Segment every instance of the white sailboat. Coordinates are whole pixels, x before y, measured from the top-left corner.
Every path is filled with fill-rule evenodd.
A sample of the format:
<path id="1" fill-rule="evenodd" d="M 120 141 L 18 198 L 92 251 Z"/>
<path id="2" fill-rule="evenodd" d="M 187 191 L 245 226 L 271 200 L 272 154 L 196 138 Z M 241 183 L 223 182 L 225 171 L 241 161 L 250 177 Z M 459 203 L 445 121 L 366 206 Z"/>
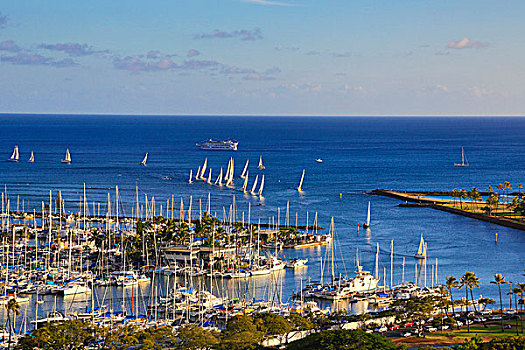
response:
<path id="1" fill-rule="evenodd" d="M 11 156 L 8 160 L 14 162 L 18 162 L 19 158 L 19 152 L 18 145 L 15 145 L 13 152 Z"/>
<path id="2" fill-rule="evenodd" d="M 189 178 L 188 183 L 191 183 L 189 184 L 193 183 L 193 178 L 192 180 L 193 175 L 192 173 L 192 169 L 190 169 L 190 174 Z"/>
<path id="3" fill-rule="evenodd" d="M 208 177 L 206 182 L 209 184 L 212 184 L 211 180 L 212 176 L 212 168 L 210 168 L 209 171 Z"/>
<path id="4" fill-rule="evenodd" d="M 244 183 L 242 187 L 242 191 L 245 193 L 247 192 L 247 188 L 249 176 L 249 172 L 247 172 L 244 178 Z"/>
<path id="5" fill-rule="evenodd" d="M 256 188 L 258 181 L 258 174 L 256 174 L 256 177 L 251 190 L 250 192 L 252 195 L 256 195 Z"/>
<path id="6" fill-rule="evenodd" d="M 262 193 L 264 188 L 264 173 L 261 180 L 261 184 L 258 192 L 258 196 L 261 197 L 262 197 Z"/>
<path id="7" fill-rule="evenodd" d="M 66 149 L 66 151 L 65 158 L 61 160 L 61 162 L 66 164 L 70 164 L 72 160 L 71 157 L 69 150 L 70 149 Z"/>
<path id="8" fill-rule="evenodd" d="M 426 245 L 422 235 L 421 233 L 420 243 L 419 246 L 418 251 L 414 256 L 415 258 L 420 259 L 424 259 L 426 256 Z"/>
<path id="9" fill-rule="evenodd" d="M 222 182 L 223 174 L 223 170 L 221 167 L 220 172 L 215 182 L 215 185 L 222 186 L 223 186 Z"/>
<path id="10" fill-rule="evenodd" d="M 227 186 L 231 187 L 233 183 L 234 173 L 234 160 L 232 157 L 230 160 L 230 167 L 227 178 L 226 177 L 225 182 L 226 186 Z"/>
<path id="11" fill-rule="evenodd" d="M 244 167 L 241 176 L 240 174 L 240 178 L 244 179 L 247 175 L 247 171 L 249 163 L 249 159 L 248 158 Z"/>
<path id="12" fill-rule="evenodd" d="M 298 192 L 302 192 L 302 187 L 304 179 L 305 171 L 304 169 L 303 169 L 299 185 L 298 184 L 297 190 Z"/>
<path id="13" fill-rule="evenodd" d="M 147 159 L 148 157 L 148 153 L 146 153 L 143 159 L 140 163 L 141 166 L 146 166 Z"/>
<path id="14" fill-rule="evenodd" d="M 206 180 L 205 175 L 206 170 L 207 166 L 207 158 L 205 158 L 200 174 L 199 173 L 198 178 L 204 181 Z"/>
<path id="15" fill-rule="evenodd" d="M 28 161 L 29 163 L 33 163 L 34 161 L 34 153 L 32 150 L 31 153 L 30 157 Z"/>
<path id="16" fill-rule="evenodd" d="M 464 149 L 463 147 L 461 148 L 462 152 L 462 162 L 460 163 L 454 163 L 454 166 L 457 167 L 468 167 L 469 165 L 469 164 L 464 151 Z"/>
<path id="17" fill-rule="evenodd" d="M 371 214 L 370 205 L 370 200 L 368 203 L 367 217 L 366 221 L 363 225 L 364 229 L 369 228 L 370 224 L 370 218 Z"/>
<path id="18" fill-rule="evenodd" d="M 264 164 L 263 166 L 262 156 L 260 156 L 260 158 L 259 163 L 257 168 L 260 170 L 266 169 L 265 168 Z"/>

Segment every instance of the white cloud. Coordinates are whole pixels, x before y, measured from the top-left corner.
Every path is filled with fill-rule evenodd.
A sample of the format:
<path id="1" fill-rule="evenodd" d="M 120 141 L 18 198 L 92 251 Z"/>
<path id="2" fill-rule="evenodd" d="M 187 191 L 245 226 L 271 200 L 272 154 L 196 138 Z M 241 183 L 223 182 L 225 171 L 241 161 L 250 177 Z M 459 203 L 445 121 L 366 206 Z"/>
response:
<path id="1" fill-rule="evenodd" d="M 448 48 L 453 49 L 463 49 L 476 48 L 476 49 L 488 47 L 490 44 L 490 42 L 485 42 L 473 41 L 466 37 L 458 41 L 450 41 L 447 46 Z"/>

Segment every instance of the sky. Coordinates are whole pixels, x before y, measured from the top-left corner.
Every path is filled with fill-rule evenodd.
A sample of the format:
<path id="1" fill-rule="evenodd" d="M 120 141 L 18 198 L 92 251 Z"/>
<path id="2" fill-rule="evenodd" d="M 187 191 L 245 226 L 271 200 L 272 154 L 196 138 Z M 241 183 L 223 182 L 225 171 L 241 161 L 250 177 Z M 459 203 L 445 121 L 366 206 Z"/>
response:
<path id="1" fill-rule="evenodd" d="M 525 0 L 456 0 L 122 0 L 118 1 L 98 0 L 83 1 L 59 0 L 0 0 L 0 113 L 43 113 L 216 115 L 525 115 Z"/>

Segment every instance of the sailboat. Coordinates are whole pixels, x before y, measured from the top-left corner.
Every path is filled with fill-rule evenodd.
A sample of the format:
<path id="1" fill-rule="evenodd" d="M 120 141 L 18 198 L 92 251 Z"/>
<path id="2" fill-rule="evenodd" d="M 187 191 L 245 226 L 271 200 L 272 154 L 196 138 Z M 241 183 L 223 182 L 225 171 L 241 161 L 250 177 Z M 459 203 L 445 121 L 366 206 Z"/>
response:
<path id="1" fill-rule="evenodd" d="M 242 187 L 242 191 L 245 193 L 247 192 L 247 188 L 249 176 L 249 172 L 247 172 L 244 178 L 244 183 Z"/>
<path id="2" fill-rule="evenodd" d="M 462 152 L 462 159 L 461 163 L 454 163 L 454 166 L 457 167 L 468 167 L 469 165 L 469 164 L 464 151 L 464 149 L 463 147 L 461 148 Z"/>
<path id="3" fill-rule="evenodd" d="M 189 184 L 193 183 L 193 178 L 192 180 L 193 175 L 192 173 L 192 169 L 190 169 L 190 174 L 189 178 L 188 183 L 191 183 Z"/>
<path id="4" fill-rule="evenodd" d="M 262 160 L 262 156 L 260 156 L 260 158 L 259 163 L 257 167 L 260 171 L 261 170 L 265 169 L 265 165 L 264 167 Z"/>
<path id="5" fill-rule="evenodd" d="M 247 175 L 247 171 L 249 163 L 249 159 L 247 159 L 246 163 L 241 175 L 240 174 L 240 178 L 245 179 L 245 178 Z"/>
<path id="6" fill-rule="evenodd" d="M 370 208 L 370 200 L 368 203 L 367 218 L 365 223 L 363 223 L 363 227 L 366 229 L 367 228 L 369 228 L 370 224 L 370 217 L 371 213 Z"/>
<path id="7" fill-rule="evenodd" d="M 258 192 L 258 196 L 261 197 L 262 197 L 262 194 L 264 186 L 264 173 L 261 180 L 261 182 L 260 187 Z"/>
<path id="8" fill-rule="evenodd" d="M 211 182 L 212 174 L 212 168 L 210 168 L 209 171 L 208 177 L 206 182 L 209 184 L 213 183 Z"/>
<path id="9" fill-rule="evenodd" d="M 204 181 L 206 181 L 205 174 L 205 173 L 207 166 L 207 158 L 205 158 L 200 174 L 198 174 L 198 178 Z"/>
<path id="10" fill-rule="evenodd" d="M 215 182 L 215 185 L 222 186 L 223 186 L 222 182 L 223 174 L 223 170 L 221 166 L 220 172 Z"/>
<path id="11" fill-rule="evenodd" d="M 227 175 L 225 179 L 225 185 L 231 187 L 233 183 L 234 173 L 234 159 L 232 158 L 230 159 L 229 168 L 227 172 Z"/>
<path id="12" fill-rule="evenodd" d="M 141 166 L 146 166 L 147 159 L 148 157 L 148 153 L 146 153 L 144 158 L 140 163 Z"/>
<path id="13" fill-rule="evenodd" d="M 253 185 L 251 191 L 250 191 L 252 195 L 255 195 L 256 193 L 256 188 L 258 181 L 258 174 L 257 174 Z"/>
<path id="14" fill-rule="evenodd" d="M 419 246 L 418 251 L 414 256 L 415 258 L 420 259 L 424 259 L 426 256 L 426 245 L 423 238 L 422 233 Z"/>
<path id="15" fill-rule="evenodd" d="M 298 184 L 297 190 L 298 192 L 302 192 L 302 187 L 304 179 L 305 172 L 304 168 L 302 174 L 300 181 L 299 186 Z"/>
<path id="16" fill-rule="evenodd" d="M 15 145 L 13 152 L 11 156 L 8 160 L 14 162 L 18 162 L 19 158 L 19 152 L 18 145 Z"/>
<path id="17" fill-rule="evenodd" d="M 71 164 L 71 156 L 69 150 L 70 149 L 66 149 L 66 151 L 65 158 L 61 160 L 61 162 L 67 164 Z"/>
<path id="18" fill-rule="evenodd" d="M 28 161 L 29 163 L 33 163 L 34 161 L 34 153 L 32 150 L 31 153 L 30 157 Z"/>

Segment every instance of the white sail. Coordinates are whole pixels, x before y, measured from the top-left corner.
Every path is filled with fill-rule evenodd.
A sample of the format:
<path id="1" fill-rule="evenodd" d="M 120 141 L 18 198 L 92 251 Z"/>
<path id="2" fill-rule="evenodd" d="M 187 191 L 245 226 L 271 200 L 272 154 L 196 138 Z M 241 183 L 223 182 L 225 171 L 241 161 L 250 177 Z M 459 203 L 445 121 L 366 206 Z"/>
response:
<path id="1" fill-rule="evenodd" d="M 424 241 L 422 234 L 421 235 L 420 242 L 417 254 L 414 256 L 417 258 L 422 258 L 424 257 L 426 253 L 425 248 L 426 244 Z"/>
<path id="2" fill-rule="evenodd" d="M 227 178 L 225 182 L 226 182 L 226 186 L 231 186 L 233 182 L 234 174 L 234 160 L 235 159 L 231 158 L 230 165 L 230 170 Z"/>
<path id="3" fill-rule="evenodd" d="M 229 176 L 230 183 L 233 182 L 234 176 L 234 160 L 235 159 L 231 158 L 231 167 L 230 178 Z"/>
<path id="4" fill-rule="evenodd" d="M 464 151 L 464 149 L 462 146 L 462 159 L 461 163 L 454 163 L 454 166 L 459 167 L 468 167 L 469 165 L 469 164 Z"/>
<path id="5" fill-rule="evenodd" d="M 221 167 L 220 172 L 215 182 L 215 185 L 222 186 L 223 169 Z"/>
<path id="6" fill-rule="evenodd" d="M 244 179 L 244 183 L 242 189 L 242 190 L 245 194 L 247 191 L 248 180 L 249 176 L 249 172 L 247 172 Z"/>
<path id="7" fill-rule="evenodd" d="M 201 169 L 201 173 L 199 174 L 199 178 L 203 180 L 205 180 L 205 174 L 207 166 L 207 158 L 205 158 L 204 163 Z"/>
<path id="8" fill-rule="evenodd" d="M 140 164 L 142 166 L 146 166 L 147 159 L 148 157 L 148 153 L 146 153 L 143 159 Z"/>
<path id="9" fill-rule="evenodd" d="M 193 182 L 192 177 L 193 177 L 192 170 L 191 168 L 190 170 L 190 174 L 188 182 L 191 184 Z"/>
<path id="10" fill-rule="evenodd" d="M 262 156 L 260 156 L 260 158 L 259 163 L 257 168 L 260 170 L 265 169 L 265 166 L 263 165 Z"/>
<path id="11" fill-rule="evenodd" d="M 209 171 L 208 177 L 206 182 L 209 184 L 211 184 L 212 172 L 212 168 L 210 168 Z"/>
<path id="12" fill-rule="evenodd" d="M 17 145 L 15 145 L 13 152 L 10 158 L 8 159 L 11 161 L 18 161 L 19 159 L 19 150 Z"/>
<path id="13" fill-rule="evenodd" d="M 370 224 L 371 209 L 370 204 L 370 200 L 368 203 L 367 217 L 366 222 L 366 226 L 369 226 Z"/>
<path id="14" fill-rule="evenodd" d="M 301 192 L 302 190 L 303 181 L 304 181 L 305 170 L 303 169 L 302 175 L 300 181 L 300 182 L 297 188 L 297 191 Z"/>
<path id="15" fill-rule="evenodd" d="M 256 193 L 256 188 L 258 180 L 258 175 L 257 173 L 254 183 L 250 192 L 251 192 L 251 194 L 255 195 Z"/>
<path id="16" fill-rule="evenodd" d="M 71 162 L 71 156 L 69 150 L 70 149 L 66 149 L 66 152 L 65 157 L 62 161 L 62 163 L 65 163 L 70 164 Z"/>
<path id="17" fill-rule="evenodd" d="M 31 154 L 29 159 L 28 162 L 33 163 L 34 161 L 34 152 L 32 151 L 31 150 Z"/>
<path id="18" fill-rule="evenodd" d="M 195 175 L 195 180 L 199 180 L 199 178 L 201 171 L 201 167 L 199 166 L 197 171 Z"/>
<path id="19" fill-rule="evenodd" d="M 264 173 L 261 180 L 261 184 L 258 192 L 259 197 L 263 196 L 262 195 L 262 194 L 264 187 Z"/>
<path id="20" fill-rule="evenodd" d="M 227 181 L 228 181 L 231 169 L 231 157 L 228 162 L 227 169 L 226 173 L 224 177 L 224 182 L 227 183 Z"/>
<path id="21" fill-rule="evenodd" d="M 247 159 L 247 160 L 241 175 L 240 174 L 240 178 L 244 179 L 246 176 L 249 163 L 249 159 Z"/>

